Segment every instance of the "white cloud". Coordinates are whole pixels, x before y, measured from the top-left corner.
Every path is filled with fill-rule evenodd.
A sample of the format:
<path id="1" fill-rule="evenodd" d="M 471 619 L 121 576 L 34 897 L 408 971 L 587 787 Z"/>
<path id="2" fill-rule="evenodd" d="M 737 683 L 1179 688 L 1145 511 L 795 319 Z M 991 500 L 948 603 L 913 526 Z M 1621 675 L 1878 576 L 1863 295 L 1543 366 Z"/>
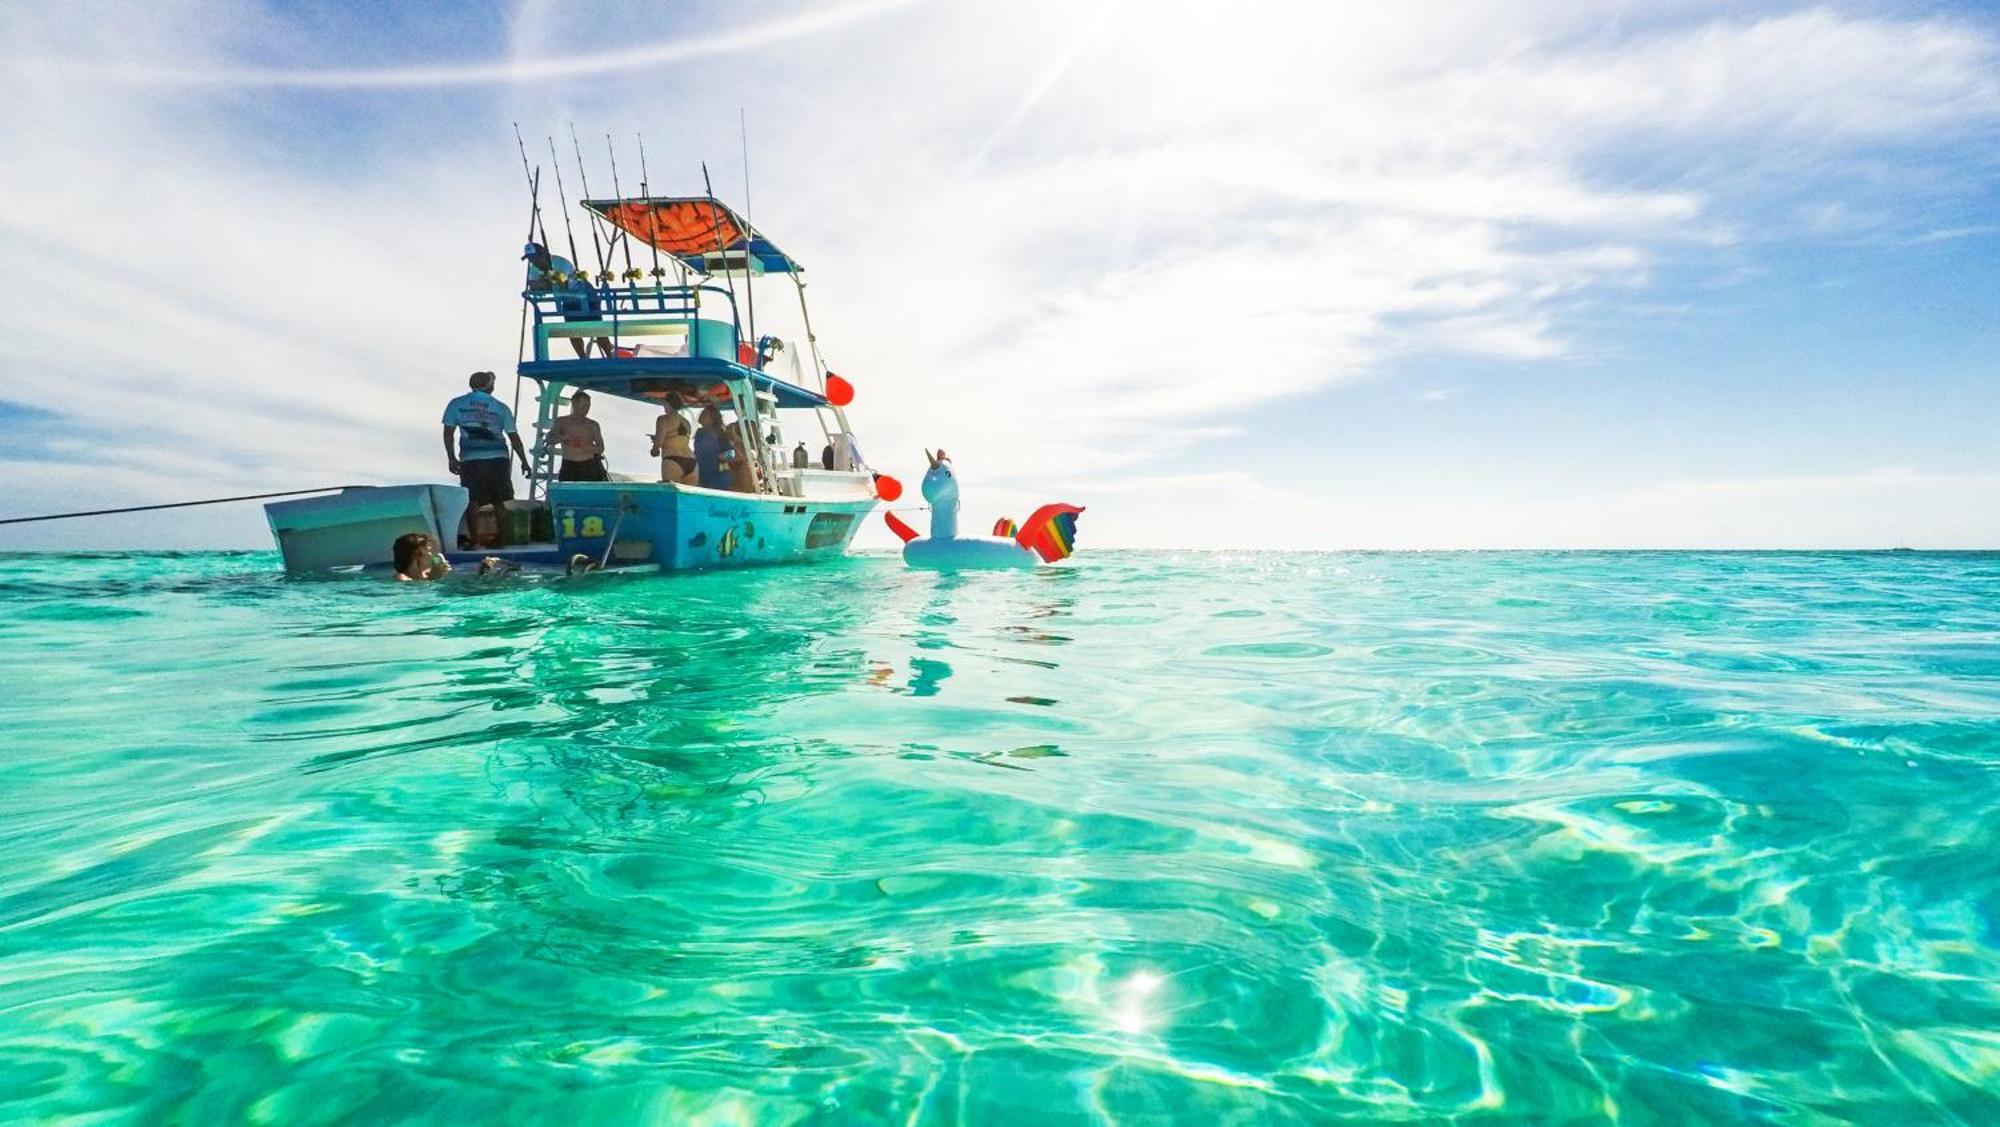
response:
<path id="1" fill-rule="evenodd" d="M 1305 482 L 1276 482 L 1254 475 L 1198 475 L 1142 480 L 1114 495 L 1114 504 L 1090 509 L 1079 530 L 1086 546 L 1109 514 L 1133 526 L 1121 541 L 1143 547 L 1185 546 L 1187 513 L 1201 513 L 1204 547 L 1451 550 L 1482 548 L 1583 549 L 1711 548 L 1716 549 L 1874 549 L 1900 547 L 1947 549 L 1989 547 L 1996 541 L 1994 513 L 2000 510 L 2000 474 L 1936 474 L 1893 468 L 1846 474 L 1671 480 L 1624 489 L 1592 489 L 1587 482 L 1559 494 L 1500 499 L 1462 498 L 1425 480 L 1405 483 L 1374 482 L 1369 489 L 1332 493 Z"/>
<path id="2" fill-rule="evenodd" d="M 1845 17 L 1824 7 L 1764 18 L 1718 20 L 1693 29 L 1658 35 L 1616 48 L 1506 67 L 1488 74 L 1520 110 L 1620 132 L 1644 125 L 1712 136 L 1715 130 L 1835 143 L 1867 138 L 1899 139 L 1963 127 L 2000 112 L 2000 85 L 1995 44 L 1988 36 L 1948 20 L 1894 21 Z"/>

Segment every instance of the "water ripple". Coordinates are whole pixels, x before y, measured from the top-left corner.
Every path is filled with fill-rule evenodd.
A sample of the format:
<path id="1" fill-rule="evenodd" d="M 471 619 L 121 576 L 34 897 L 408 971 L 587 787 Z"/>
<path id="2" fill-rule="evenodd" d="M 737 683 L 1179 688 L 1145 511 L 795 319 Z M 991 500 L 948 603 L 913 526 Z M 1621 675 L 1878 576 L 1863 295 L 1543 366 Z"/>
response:
<path id="1" fill-rule="evenodd" d="M 2000 556 L 1542 553 L 1272 555 L 1182 552 L 1089 554 L 1061 570 L 961 577 L 907 572 L 889 559 L 731 575 L 404 585 L 283 579 L 268 554 L 0 556 L 0 719 L 10 734 L 0 773 L 0 1117 L 24 1119 L 647 1119 L 677 1122 L 1518 1120 L 1995 1122 L 2000 1112 Z"/>

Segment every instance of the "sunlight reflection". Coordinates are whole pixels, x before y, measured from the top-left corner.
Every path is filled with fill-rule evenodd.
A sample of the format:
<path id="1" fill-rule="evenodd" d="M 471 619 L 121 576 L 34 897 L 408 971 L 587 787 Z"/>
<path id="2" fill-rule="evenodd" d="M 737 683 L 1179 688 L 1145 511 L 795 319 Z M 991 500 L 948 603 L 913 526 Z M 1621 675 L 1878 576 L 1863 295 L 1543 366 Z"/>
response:
<path id="1" fill-rule="evenodd" d="M 1158 1014 L 1151 1001 L 1164 981 L 1163 977 L 1151 971 L 1137 971 L 1113 988 L 1108 1012 L 1114 1027 L 1122 1033 L 1137 1034 L 1148 1032 L 1158 1021 Z"/>

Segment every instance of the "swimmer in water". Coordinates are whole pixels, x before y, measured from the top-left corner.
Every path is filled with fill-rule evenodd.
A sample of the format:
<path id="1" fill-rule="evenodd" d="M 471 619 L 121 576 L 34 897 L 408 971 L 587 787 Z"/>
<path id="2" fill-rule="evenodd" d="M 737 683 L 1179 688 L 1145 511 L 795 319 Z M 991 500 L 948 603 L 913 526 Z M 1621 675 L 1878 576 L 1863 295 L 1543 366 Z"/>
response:
<path id="1" fill-rule="evenodd" d="M 409 533 L 397 538 L 391 547 L 396 579 L 401 582 L 440 580 L 452 572 L 452 565 L 437 550 L 431 537 L 423 533 Z M 518 570 L 518 563 L 490 555 L 480 562 L 478 574 L 481 578 L 502 578 Z"/>
<path id="2" fill-rule="evenodd" d="M 450 573 L 451 565 L 436 549 L 431 537 L 423 533 L 407 533 L 397 538 L 391 547 L 396 579 L 403 582 L 436 580 Z"/>

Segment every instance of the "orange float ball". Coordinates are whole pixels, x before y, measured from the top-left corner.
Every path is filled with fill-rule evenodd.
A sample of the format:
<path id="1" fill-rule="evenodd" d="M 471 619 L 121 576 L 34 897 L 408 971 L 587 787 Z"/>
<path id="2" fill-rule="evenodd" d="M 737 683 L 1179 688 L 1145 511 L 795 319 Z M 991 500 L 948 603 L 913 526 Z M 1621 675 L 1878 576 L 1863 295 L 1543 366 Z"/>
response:
<path id="1" fill-rule="evenodd" d="M 826 381 L 826 395 L 829 402 L 835 406 L 843 407 L 850 404 L 854 397 L 854 389 L 851 383 L 839 376 L 829 372 Z"/>
<path id="2" fill-rule="evenodd" d="M 903 492 L 903 487 L 897 479 L 884 474 L 876 474 L 874 480 L 878 496 L 881 500 L 892 502 L 900 498 Z"/>

